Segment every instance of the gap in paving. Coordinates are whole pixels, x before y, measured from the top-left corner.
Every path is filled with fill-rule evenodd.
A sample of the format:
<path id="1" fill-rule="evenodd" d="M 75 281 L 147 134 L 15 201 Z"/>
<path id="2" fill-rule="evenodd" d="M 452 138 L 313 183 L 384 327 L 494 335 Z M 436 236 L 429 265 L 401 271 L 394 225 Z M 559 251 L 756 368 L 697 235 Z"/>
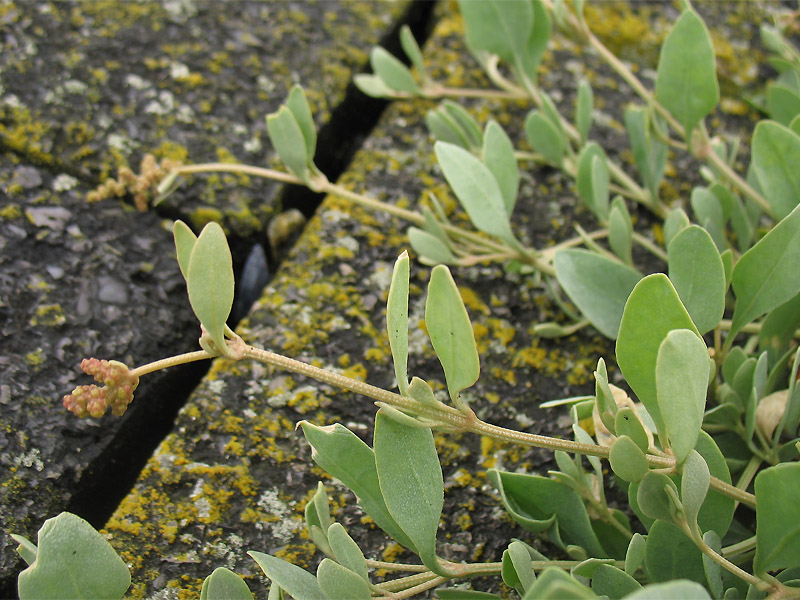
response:
<path id="1" fill-rule="evenodd" d="M 107 451 L 86 469 L 66 509 L 84 518 L 97 528 L 103 527 L 121 501 L 130 493 L 141 471 L 158 446 L 173 429 L 176 416 L 210 368 L 210 360 L 175 367 L 149 375 L 143 379 L 136 393 L 137 410 L 128 410 L 118 434 Z M 367 97 L 350 82 L 342 103 L 332 112 L 331 119 L 318 133 L 316 164 L 331 181 L 337 180 L 377 123 L 388 102 Z M 279 257 L 271 256 L 265 231 L 261 235 L 244 238 L 229 237 L 237 282 L 234 319 L 228 319 L 232 329 L 249 310 L 279 266 Z M 398 41 L 401 25 L 408 25 L 421 46 L 433 29 L 433 11 L 436 1 L 412 3 L 404 16 L 379 44 L 401 59 L 405 56 Z M 300 186 L 285 186 L 281 194 L 283 210 L 298 209 L 307 217 L 312 216 L 325 197 Z M 248 257 L 253 261 L 253 251 L 258 244 L 265 250 L 267 265 L 266 273 L 259 273 L 259 268 L 248 268 L 249 277 L 241 278 Z M 181 216 L 158 211 L 165 217 L 177 219 Z M 249 279 L 249 283 L 240 286 L 241 279 Z"/>

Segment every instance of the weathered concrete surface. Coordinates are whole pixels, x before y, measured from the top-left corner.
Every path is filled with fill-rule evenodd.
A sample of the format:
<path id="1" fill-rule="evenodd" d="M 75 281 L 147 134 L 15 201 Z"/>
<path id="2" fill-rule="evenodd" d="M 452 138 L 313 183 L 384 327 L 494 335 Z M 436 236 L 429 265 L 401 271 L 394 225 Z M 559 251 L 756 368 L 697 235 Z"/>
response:
<path id="1" fill-rule="evenodd" d="M 203 578 L 218 566 L 227 566 L 245 576 L 256 596 L 267 594 L 257 565 L 244 554 L 248 549 L 269 552 L 313 569 L 319 558 L 303 529 L 303 509 L 318 480 L 325 481 L 336 515 L 372 559 L 410 559 L 365 519 L 350 493 L 313 465 L 308 447 L 293 425 L 302 418 L 319 424 L 342 423 L 370 442 L 374 408 L 368 400 L 260 365 L 219 360 L 178 417 L 175 430 L 163 443 L 105 529 L 133 572 L 133 595 L 166 598 L 196 594 Z M 238 331 L 250 343 L 392 389 L 394 382 L 384 323 L 384 307 L 393 260 L 408 245 L 403 225 L 381 213 L 368 213 L 340 199 L 329 196 L 272 283 Z M 538 409 L 540 401 L 591 391 L 590 373 L 601 355 L 610 358 L 614 346 L 590 329 L 555 343 L 533 338 L 532 327 L 539 322 L 562 318 L 541 286 L 494 266 L 453 270 L 472 318 L 481 356 L 482 378 L 467 394 L 478 415 L 487 421 L 537 433 L 567 435 L 568 418 Z M 445 478 L 445 511 L 439 534 L 439 552 L 450 560 L 497 561 L 512 535 L 532 539 L 505 517 L 485 477 L 486 468 L 502 467 L 540 473 L 551 465 L 549 452 L 510 447 L 470 435 L 437 437 Z M 416 101 L 394 103 L 341 180 L 348 187 L 393 204 L 416 207 L 431 190 L 452 210 L 455 205 L 434 162 L 422 118 L 433 103 Z M 549 169 L 525 169 L 514 227 L 524 241 L 542 246 L 571 235 L 574 222 L 592 223 L 587 213 L 579 209 L 568 180 Z M 570 108 L 578 73 L 592 77 L 599 103 L 598 115 L 616 134 L 600 128 L 598 136 L 618 137 L 622 106 L 632 97 L 618 87 L 592 56 L 579 53 L 563 39 L 547 57 L 542 82 L 561 106 Z M 452 86 L 486 85 L 462 46 L 459 19 L 447 5 L 425 53 L 435 77 Z M 441 384 L 443 377 L 423 329 L 424 291 L 430 270 L 415 263 L 412 267 L 410 373 Z M 481 122 L 493 116 L 502 123 L 519 122 L 527 106 L 473 101 L 466 103 Z M 651 15 L 663 33 L 670 16 Z M 497 590 L 502 586 L 495 579 L 477 586 Z M 671 195 L 679 200 L 684 183 L 677 181 Z M 649 217 L 635 210 L 641 224 Z M 646 57 L 640 68 L 653 68 Z M 619 144 L 609 153 L 621 155 Z"/>
<path id="2" fill-rule="evenodd" d="M 61 408 L 60 397 L 87 379 L 76 370 L 81 358 L 88 355 L 126 360 L 133 365 L 194 347 L 197 334 L 176 264 L 168 223 L 154 213 L 140 214 L 115 199 L 89 206 L 82 200 L 88 190 L 127 162 L 136 170 L 143 152 L 153 151 L 158 158 L 276 163 L 265 134 L 264 115 L 278 107 L 292 83 L 303 81 L 320 127 L 344 99 L 351 75 L 365 64 L 369 48 L 395 27 L 410 3 L 374 4 L 326 2 L 274 3 L 248 2 L 4 2 L 0 3 L 3 51 L 0 55 L 0 262 L 0 311 L 2 332 L 0 390 L 0 528 L 33 538 L 42 521 L 69 506 L 81 514 L 109 512 L 122 492 L 118 475 L 141 437 L 155 433 L 154 419 L 175 410 L 192 370 L 142 383 L 136 394 L 145 401 L 122 420 L 79 421 Z M 208 177 L 193 181 L 177 203 L 163 208 L 160 215 L 181 216 L 196 227 L 218 218 L 234 236 L 263 237 L 266 223 L 278 209 L 281 188 L 273 183 L 233 177 Z M 7 535 L 0 542 L 0 596 L 13 596 L 21 563 Z"/>

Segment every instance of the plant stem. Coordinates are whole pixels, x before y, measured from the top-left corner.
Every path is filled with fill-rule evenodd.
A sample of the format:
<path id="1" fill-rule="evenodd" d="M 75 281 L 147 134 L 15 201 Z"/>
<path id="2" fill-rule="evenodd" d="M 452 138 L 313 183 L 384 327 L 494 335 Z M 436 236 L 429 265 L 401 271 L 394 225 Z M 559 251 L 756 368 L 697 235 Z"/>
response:
<path id="1" fill-rule="evenodd" d="M 639 245 L 664 262 L 668 262 L 668 257 L 665 251 L 653 243 L 650 239 L 635 231 L 632 232 L 632 239 Z"/>
<path id="2" fill-rule="evenodd" d="M 722 548 L 722 552 L 723 556 L 737 556 L 754 550 L 756 546 L 756 536 L 752 536 L 735 544 Z"/>
<path id="3" fill-rule="evenodd" d="M 130 374 L 136 377 L 140 377 L 153 372 L 170 367 L 206 359 L 210 359 L 216 356 L 204 350 L 200 350 L 163 359 L 143 365 L 131 370 Z"/>

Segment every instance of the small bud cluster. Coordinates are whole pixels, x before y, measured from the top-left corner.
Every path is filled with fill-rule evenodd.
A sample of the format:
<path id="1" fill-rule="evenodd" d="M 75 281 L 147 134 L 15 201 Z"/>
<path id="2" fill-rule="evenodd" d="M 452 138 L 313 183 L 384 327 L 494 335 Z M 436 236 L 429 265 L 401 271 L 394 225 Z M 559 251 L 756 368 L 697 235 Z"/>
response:
<path id="1" fill-rule="evenodd" d="M 81 361 L 81 369 L 86 373 L 93 376 L 96 381 L 105 385 L 101 387 L 94 385 L 85 385 L 79 386 L 69 395 L 63 397 L 63 406 L 80 418 L 91 417 L 98 418 L 103 416 L 110 406 L 112 415 L 119 416 L 124 414 L 133 397 L 133 393 L 139 383 L 139 378 L 133 375 L 126 365 L 117 361 L 98 360 L 93 358 Z"/>
<path id="2" fill-rule="evenodd" d="M 136 208 L 141 211 L 147 210 L 151 190 L 157 186 L 171 171 L 180 167 L 182 163 L 166 158 L 160 165 L 152 154 L 146 154 L 143 158 L 140 165 L 140 174 L 136 175 L 129 167 L 121 167 L 118 171 L 118 179 L 109 178 L 97 188 L 88 193 L 86 198 L 88 202 L 95 202 L 114 197 L 123 197 L 127 192 L 133 195 Z"/>

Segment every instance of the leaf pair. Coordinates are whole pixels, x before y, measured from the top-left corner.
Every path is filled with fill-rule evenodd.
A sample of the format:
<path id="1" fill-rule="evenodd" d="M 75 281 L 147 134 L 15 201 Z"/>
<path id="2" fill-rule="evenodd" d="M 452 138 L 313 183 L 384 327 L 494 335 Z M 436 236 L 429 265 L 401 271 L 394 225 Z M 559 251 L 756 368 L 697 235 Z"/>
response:
<path id="1" fill-rule="evenodd" d="M 290 172 L 314 190 L 314 183 L 312 178 L 318 176 L 319 172 L 313 162 L 316 148 L 316 129 L 308 102 L 301 86 L 295 85 L 291 90 L 285 104 L 280 107 L 278 111 L 267 116 L 266 121 L 268 133 L 272 143 L 281 160 Z"/>
<path id="2" fill-rule="evenodd" d="M 354 77 L 354 83 L 363 93 L 371 97 L 378 98 L 391 97 L 420 94 L 421 90 L 410 70 L 399 60 L 383 48 L 374 46 L 370 54 L 370 63 L 374 74 L 359 74 Z M 407 57 L 423 79 L 427 78 L 421 50 L 408 26 L 404 25 L 400 32 L 400 39 L 401 45 Z"/>
<path id="3" fill-rule="evenodd" d="M 186 282 L 190 303 L 196 316 L 214 344 L 216 352 L 225 353 L 227 346 L 224 335 L 228 332 L 226 322 L 233 304 L 235 283 L 230 250 L 224 233 L 220 225 L 212 222 L 206 225 L 199 236 L 195 236 L 189 227 L 181 221 L 175 221 L 173 232 L 179 266 Z"/>

